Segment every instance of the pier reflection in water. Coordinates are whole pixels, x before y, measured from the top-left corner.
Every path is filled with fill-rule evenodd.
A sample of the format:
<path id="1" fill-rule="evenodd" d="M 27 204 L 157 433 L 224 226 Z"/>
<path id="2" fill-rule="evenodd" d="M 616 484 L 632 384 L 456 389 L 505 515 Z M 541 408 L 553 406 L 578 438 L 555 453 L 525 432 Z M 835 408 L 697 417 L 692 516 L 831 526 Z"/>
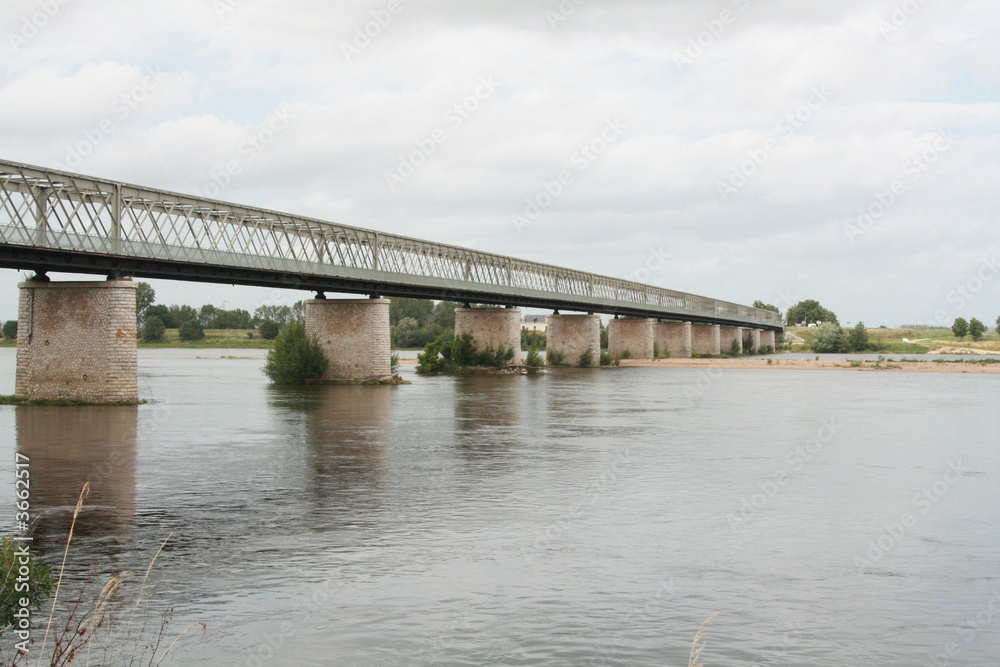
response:
<path id="1" fill-rule="evenodd" d="M 125 550 L 135 523 L 136 501 L 136 452 L 138 407 L 134 406 L 64 407 L 16 407 L 16 443 L 18 452 L 29 457 L 31 476 L 30 496 L 36 546 L 42 552 L 56 552 L 63 546 L 81 490 L 89 483 L 90 489 L 76 522 L 74 533 L 83 539 L 78 542 L 82 551 L 99 539 L 101 555 L 113 557 L 119 545 Z"/>

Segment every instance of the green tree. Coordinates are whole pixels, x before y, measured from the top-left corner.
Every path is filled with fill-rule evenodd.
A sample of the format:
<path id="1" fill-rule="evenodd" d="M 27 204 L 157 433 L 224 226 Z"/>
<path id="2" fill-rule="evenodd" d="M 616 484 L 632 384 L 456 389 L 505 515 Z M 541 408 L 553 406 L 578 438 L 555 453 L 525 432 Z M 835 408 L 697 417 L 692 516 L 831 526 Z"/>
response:
<path id="1" fill-rule="evenodd" d="M 772 304 L 768 304 L 763 302 L 759 300 L 755 300 L 752 307 L 760 309 L 767 310 L 780 314 L 780 309 L 776 306 Z"/>
<path id="2" fill-rule="evenodd" d="M 815 300 L 804 300 L 793 306 L 789 309 L 786 317 L 788 324 L 793 326 L 803 323 L 818 323 L 829 322 L 834 324 L 838 324 L 838 320 L 836 316 L 833 312 L 823 308 L 819 302 Z"/>
<path id="3" fill-rule="evenodd" d="M 203 328 L 199 322 L 195 319 L 191 319 L 182 323 L 178 329 L 178 333 L 180 340 L 187 341 L 194 341 L 203 339 L 205 336 Z"/>
<path id="4" fill-rule="evenodd" d="M 161 304 L 155 304 L 146 309 L 145 318 L 155 316 L 161 319 L 161 320 L 168 329 L 177 327 L 179 323 L 173 321 L 169 307 Z"/>
<path id="5" fill-rule="evenodd" d="M 455 320 L 454 312 L 460 304 L 454 302 L 442 301 L 436 304 L 433 309 L 430 320 L 430 325 L 440 327 L 442 331 L 454 330 Z"/>
<path id="6" fill-rule="evenodd" d="M 257 308 L 254 312 L 253 319 L 260 323 L 267 321 L 271 321 L 279 326 L 283 326 L 290 322 L 293 318 L 292 308 L 284 305 L 265 305 Z"/>
<path id="7" fill-rule="evenodd" d="M 960 339 L 964 337 L 969 331 L 969 323 L 963 318 L 960 317 L 955 319 L 951 328 L 954 336 Z"/>
<path id="8" fill-rule="evenodd" d="M 816 337 L 812 343 L 813 351 L 821 353 L 833 353 L 845 351 L 846 341 L 846 337 L 844 331 L 838 324 L 830 322 L 825 322 L 818 327 Z"/>
<path id="9" fill-rule="evenodd" d="M 29 606 L 39 611 L 42 601 L 51 594 L 55 581 L 51 574 L 51 567 L 41 563 L 34 553 L 29 552 L 27 558 L 27 566 L 22 563 L 23 554 L 18 551 L 23 542 L 17 542 L 11 537 L 5 535 L 0 543 L 0 635 L 6 629 L 16 624 L 17 620 L 15 613 L 21 609 L 21 599 L 26 598 Z M 27 575 L 22 577 L 21 566 L 27 568 Z M 27 588 L 18 585 L 27 583 Z"/>
<path id="10" fill-rule="evenodd" d="M 983 322 L 973 317 L 969 323 L 968 328 L 968 332 L 974 341 L 978 341 L 982 340 L 983 336 L 987 329 Z"/>
<path id="11" fill-rule="evenodd" d="M 863 322 L 858 322 L 856 326 L 852 328 L 848 334 L 846 346 L 848 351 L 857 352 L 864 352 L 869 348 L 870 342 L 868 332 Z"/>
<path id="12" fill-rule="evenodd" d="M 165 333 L 166 327 L 162 320 L 154 315 L 146 318 L 141 329 L 141 338 L 143 342 L 155 342 L 161 340 Z"/>
<path id="13" fill-rule="evenodd" d="M 180 305 L 174 304 L 168 307 L 167 318 L 160 317 L 169 328 L 179 328 L 181 325 L 189 320 L 198 320 L 198 312 L 192 307 L 188 305 Z M 168 317 L 170 322 L 168 324 Z"/>
<path id="14" fill-rule="evenodd" d="M 4 337 L 9 340 L 15 340 L 17 337 L 18 324 L 17 320 L 8 320 L 3 324 L 2 331 Z"/>
<path id="15" fill-rule="evenodd" d="M 416 319 L 412 317 L 404 317 L 391 327 L 391 336 L 394 348 L 408 348 L 420 346 L 419 340 L 421 331 L 421 327 Z"/>
<path id="16" fill-rule="evenodd" d="M 263 320 L 258 327 L 258 331 L 261 337 L 266 340 L 274 340 L 280 332 L 281 328 L 278 323 L 270 320 Z"/>
<path id="17" fill-rule="evenodd" d="M 278 384 L 303 384 L 310 380 L 321 379 L 328 367 L 329 362 L 316 337 L 306 335 L 304 322 L 294 321 L 282 328 L 275 340 L 274 347 L 269 351 L 263 371 L 272 382 Z"/>
<path id="18" fill-rule="evenodd" d="M 402 320 L 406 318 L 412 318 L 417 324 L 417 328 L 423 327 L 429 324 L 434 308 L 434 301 L 426 299 L 404 298 L 393 298 L 390 303 L 390 325 L 395 326 Z"/>
<path id="19" fill-rule="evenodd" d="M 144 322 L 148 314 L 148 309 L 155 303 L 155 291 L 151 285 L 145 282 L 138 282 L 136 286 L 136 310 L 137 320 L 140 324 Z"/>

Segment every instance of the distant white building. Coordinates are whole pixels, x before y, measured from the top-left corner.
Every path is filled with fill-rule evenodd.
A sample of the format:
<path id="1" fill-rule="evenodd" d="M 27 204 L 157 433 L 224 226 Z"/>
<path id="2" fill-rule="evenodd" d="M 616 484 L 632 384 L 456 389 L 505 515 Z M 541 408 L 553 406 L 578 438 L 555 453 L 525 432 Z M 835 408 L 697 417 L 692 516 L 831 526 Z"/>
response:
<path id="1" fill-rule="evenodd" d="M 547 327 L 547 315 L 527 315 L 522 318 L 521 329 L 539 332 L 545 332 Z"/>

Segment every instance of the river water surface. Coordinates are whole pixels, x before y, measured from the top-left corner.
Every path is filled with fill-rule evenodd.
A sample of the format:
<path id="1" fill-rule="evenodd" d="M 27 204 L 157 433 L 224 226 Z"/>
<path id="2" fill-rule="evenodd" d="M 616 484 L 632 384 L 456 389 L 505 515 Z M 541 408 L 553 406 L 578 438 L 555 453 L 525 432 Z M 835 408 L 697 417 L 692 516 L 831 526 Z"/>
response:
<path id="1" fill-rule="evenodd" d="M 172 536 L 152 571 L 154 604 L 173 608 L 172 633 L 201 620 L 208 630 L 187 635 L 174 647 L 174 665 L 686 665 L 694 635 L 713 614 L 701 663 L 714 665 L 997 665 L 1000 653 L 1000 375 L 643 368 L 559 371 L 540 376 L 420 378 L 404 367 L 411 386 L 272 388 L 261 373 L 262 351 L 140 350 L 140 392 L 151 403 L 135 408 L 0 408 L 0 456 L 13 463 L 15 450 L 30 456 L 37 546 L 52 561 L 59 559 L 75 495 L 86 479 L 93 485 L 71 552 L 71 571 L 82 574 L 100 556 L 103 568 L 142 572 L 162 539 Z M 0 349 L 0 394 L 13 392 L 14 350 Z M 13 473 L 0 484 L 1 506 L 13 507 Z"/>

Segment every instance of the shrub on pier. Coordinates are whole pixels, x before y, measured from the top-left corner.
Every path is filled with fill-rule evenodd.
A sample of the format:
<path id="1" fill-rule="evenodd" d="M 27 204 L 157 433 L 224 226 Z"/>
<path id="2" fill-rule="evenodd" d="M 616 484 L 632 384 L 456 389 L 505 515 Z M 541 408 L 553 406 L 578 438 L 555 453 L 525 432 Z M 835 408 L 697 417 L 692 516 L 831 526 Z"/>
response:
<path id="1" fill-rule="evenodd" d="M 304 384 L 311 380 L 321 379 L 328 367 L 329 363 L 327 358 L 315 336 L 308 336 L 305 330 L 305 325 L 300 321 L 293 321 L 281 329 L 275 340 L 274 347 L 269 351 L 263 371 L 274 384 Z"/>

